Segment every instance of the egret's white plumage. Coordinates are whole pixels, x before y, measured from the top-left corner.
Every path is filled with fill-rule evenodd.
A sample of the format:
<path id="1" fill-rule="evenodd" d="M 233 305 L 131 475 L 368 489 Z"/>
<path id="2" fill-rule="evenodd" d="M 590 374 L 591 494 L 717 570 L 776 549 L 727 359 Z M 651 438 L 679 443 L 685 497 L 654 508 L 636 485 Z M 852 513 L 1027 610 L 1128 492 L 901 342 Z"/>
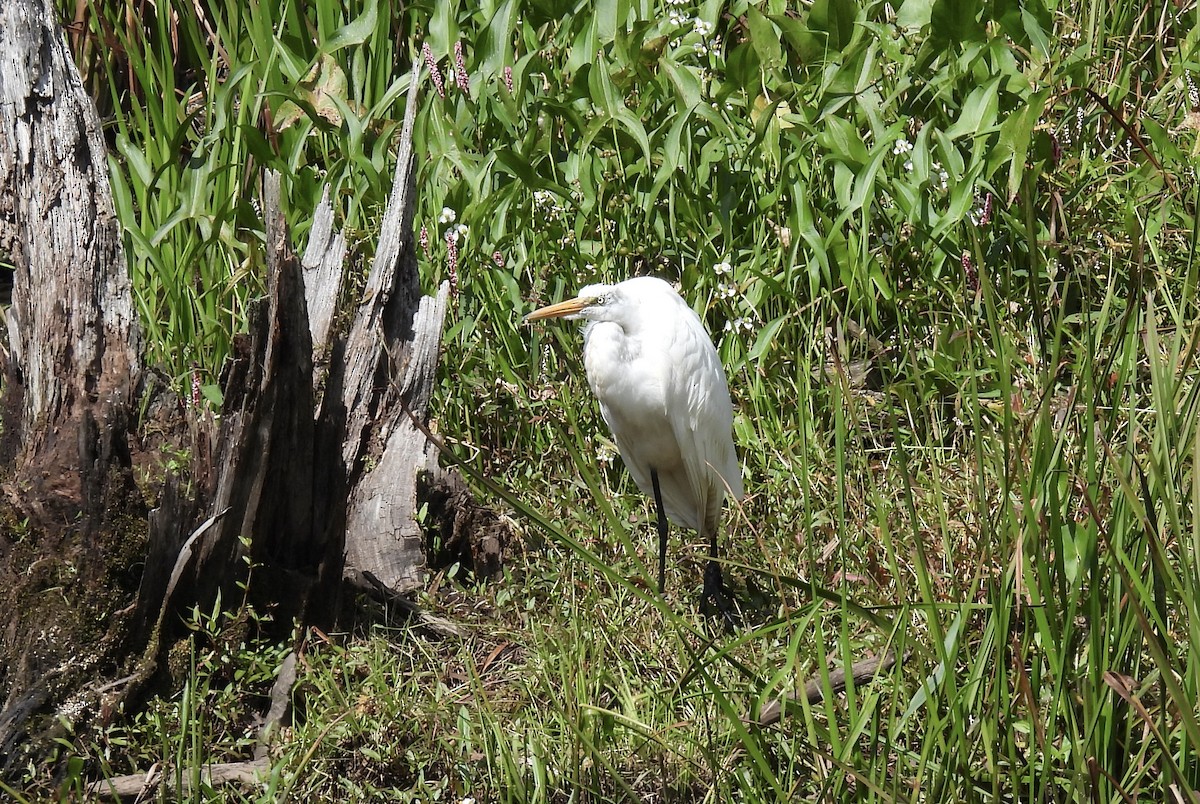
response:
<path id="1" fill-rule="evenodd" d="M 612 432 L 623 460 L 641 491 L 654 499 L 656 476 L 666 516 L 678 524 L 695 530 L 710 541 L 710 555 L 715 558 L 715 540 L 725 493 L 739 500 L 743 493 L 741 474 L 732 439 L 733 412 L 723 367 L 700 318 L 666 281 L 650 277 L 638 277 L 612 285 L 597 284 L 584 287 L 575 299 L 539 309 L 525 318 L 529 321 L 558 317 L 586 319 L 584 361 L 589 384 L 599 401 L 602 415 Z M 660 510 L 660 539 L 665 550 L 666 527 Z M 711 562 L 711 569 L 720 585 L 719 566 Z M 706 573 L 706 593 L 717 591 L 710 589 Z"/>

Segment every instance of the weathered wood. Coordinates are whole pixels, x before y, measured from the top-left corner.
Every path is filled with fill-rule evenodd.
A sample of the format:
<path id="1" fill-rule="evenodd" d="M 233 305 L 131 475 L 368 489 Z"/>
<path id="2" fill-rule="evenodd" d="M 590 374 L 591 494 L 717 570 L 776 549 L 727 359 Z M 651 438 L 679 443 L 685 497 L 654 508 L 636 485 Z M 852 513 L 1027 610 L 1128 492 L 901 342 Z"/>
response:
<path id="1" fill-rule="evenodd" d="M 333 231 L 334 215 L 329 196 L 330 188 L 326 184 L 321 201 L 314 213 L 309 235 L 309 240 L 302 259 L 306 303 L 313 347 L 313 361 L 318 364 L 324 357 L 328 349 L 332 325 L 336 315 L 343 278 L 346 252 L 346 239 L 342 233 Z M 319 382 L 320 378 L 315 376 L 314 381 Z"/>
<path id="2" fill-rule="evenodd" d="M 199 547 L 190 582 L 193 589 L 184 599 L 211 600 L 217 588 L 233 594 L 235 582 L 245 579 L 244 551 L 256 568 L 250 598 L 272 608 L 278 631 L 289 634 L 294 619 L 329 626 L 336 613 L 335 590 L 320 582 L 322 564 L 335 563 L 340 574 L 341 543 L 314 519 L 314 419 L 312 349 L 300 263 L 289 246 L 279 206 L 279 176 L 273 173 L 266 176 L 264 208 L 267 222 L 268 294 L 252 307 L 248 354 L 227 382 L 215 457 L 212 510 L 231 512 Z M 238 539 L 244 535 L 250 540 L 245 552 Z"/>
<path id="3" fill-rule="evenodd" d="M 278 176 L 265 179 L 267 294 L 251 306 L 248 335 L 239 337 L 222 375 L 224 398 L 219 424 L 157 391 L 146 399 L 158 435 L 132 442 L 140 450 L 157 443 L 192 454 L 190 484 L 169 478 L 151 515 L 132 481 L 129 439 L 137 428 L 132 401 L 145 390 L 140 341 L 96 117 L 66 53 L 49 0 L 0 0 L 0 255 L 16 265 L 8 354 L 0 349 L 4 380 L 4 498 L 36 533 L 17 538 L 0 526 L 0 604 L 15 611 L 10 627 L 0 633 L 0 771 L 38 760 L 34 744 L 47 743 L 59 721 L 51 712 L 72 695 L 84 711 L 102 697 L 127 703 L 145 686 L 193 605 L 209 608 L 217 596 L 240 601 L 248 565 L 254 566 L 248 597 L 276 637 L 290 636 L 295 623 L 328 627 L 336 622 L 344 577 L 389 599 L 421 582 L 425 558 L 418 523 L 418 477 L 446 478 L 420 422 L 432 392 L 449 289 L 445 283 L 433 298 L 421 295 L 412 232 L 415 169 L 412 144 L 419 66 L 414 64 L 393 189 L 365 294 L 343 339 L 333 335 L 346 246 L 344 236 L 334 233 L 328 195 L 318 209 L 303 267 L 290 248 L 278 204 Z M 268 724 L 283 720 L 296 666 L 282 667 Z M 257 763 L 237 763 L 224 769 L 230 779 L 256 779 Z M 469 500 L 460 483 L 444 500 Z M 36 600 L 42 609 L 27 613 L 19 600 Z M 314 351 L 329 365 L 326 372 L 314 370 Z"/>
<path id="4" fill-rule="evenodd" d="M 345 517 L 346 575 L 362 585 L 362 573 L 369 572 L 394 591 L 411 589 L 419 585 L 424 562 L 420 529 L 416 521 L 416 473 L 437 463 L 427 441 L 412 426 L 402 409 L 406 408 L 423 417 L 432 389 L 449 286 L 443 286 L 435 298 L 421 297 L 411 222 L 415 205 L 415 167 L 412 138 L 420 64 L 415 63 L 413 70 L 393 185 L 366 289 L 348 334 L 330 370 L 319 425 L 336 435 L 324 441 L 330 448 L 338 437 L 349 502 Z"/>
<path id="5" fill-rule="evenodd" d="M 897 663 L 898 658 L 895 650 L 888 650 L 884 654 L 860 660 L 854 663 L 848 668 L 841 666 L 831 669 L 829 676 L 830 694 L 837 695 L 844 691 L 851 679 L 855 685 L 861 685 L 886 672 Z M 762 709 L 757 721 L 759 726 L 767 726 L 776 723 L 781 719 L 785 708 L 792 705 L 802 696 L 811 705 L 823 700 L 825 693 L 823 682 L 819 676 L 808 680 L 801 695 L 793 692 L 773 701 Z"/>
<path id="6" fill-rule="evenodd" d="M 55 19 L 55 8 L 45 0 L 8 0 L 0 5 L 0 250 L 16 267 L 11 310 L 8 314 L 10 359 L 5 380 L 6 392 L 21 394 L 20 417 L 6 424 L 6 435 L 17 438 L 21 446 L 19 479 L 30 484 L 29 497 L 61 496 L 78 503 L 81 492 L 75 479 L 35 471 L 51 457 L 62 467 L 80 469 L 79 443 L 70 424 L 88 408 L 126 408 L 137 386 L 140 369 L 140 340 L 120 232 L 107 178 L 105 150 L 98 117 L 86 95 Z"/>
<path id="7" fill-rule="evenodd" d="M 198 514 L 198 507 L 196 499 L 187 493 L 180 478 L 172 473 L 166 478 L 158 507 L 148 514 L 148 528 L 149 534 L 146 559 L 140 582 L 135 611 L 131 624 L 131 638 L 134 645 L 147 645 L 165 615 L 163 604 L 169 596 L 168 591 L 191 533 L 192 526 Z"/>
<path id="8" fill-rule="evenodd" d="M 163 788 L 180 797 L 201 792 L 192 789 L 191 774 L 183 773 L 177 786 L 174 777 L 164 774 L 161 767 L 157 765 L 146 773 L 126 775 L 93 782 L 88 787 L 88 794 L 113 799 L 125 799 L 148 800 L 159 790 Z M 270 772 L 270 762 L 266 757 L 249 761 L 203 765 L 200 772 L 201 784 L 207 788 L 218 788 L 228 785 L 236 785 L 246 789 L 252 788 L 266 781 Z"/>
<path id="9" fill-rule="evenodd" d="M 415 191 L 415 171 L 412 134 L 416 111 L 418 62 L 414 66 L 401 137 L 392 193 L 385 214 L 374 261 L 339 362 L 331 368 L 322 417 L 329 417 L 333 405 L 339 406 L 343 437 L 341 448 L 344 467 L 352 485 L 375 430 L 381 408 L 390 407 L 385 400 L 394 394 L 392 368 L 406 356 L 399 351 L 411 332 L 412 322 L 418 308 L 420 293 L 411 233 Z"/>
<path id="10" fill-rule="evenodd" d="M 412 339 L 404 348 L 406 362 L 397 368 L 403 375 L 393 380 L 397 396 L 391 403 L 387 420 L 376 423 L 376 437 L 384 440 L 384 446 L 371 466 L 362 473 L 352 491 L 348 507 L 346 529 L 346 564 L 350 573 L 368 571 L 395 591 L 408 591 L 422 585 L 421 571 L 425 565 L 421 527 L 417 522 L 417 478 L 419 473 L 436 467 L 436 453 L 402 410 L 401 401 L 422 413 L 427 405 L 439 349 L 441 328 L 449 295 L 449 284 L 444 282 L 436 297 L 422 299 L 412 325 Z"/>
<path id="11" fill-rule="evenodd" d="M 255 750 L 255 759 L 265 759 L 268 755 L 269 747 L 286 721 L 290 720 L 292 705 L 291 700 L 298 673 L 298 659 L 296 651 L 291 651 L 286 656 L 280 666 L 270 694 L 270 706 L 258 733 L 258 744 Z"/>
<path id="12" fill-rule="evenodd" d="M 58 722 L 42 715 L 112 662 L 124 642 L 123 626 L 138 578 L 133 571 L 144 543 L 145 507 L 133 479 L 127 435 L 134 423 L 132 404 L 141 376 L 140 343 L 127 269 L 109 184 L 101 126 L 55 23 L 57 9 L 47 0 L 5 0 L 0 3 L 0 255 L 15 267 L 5 350 L 0 350 L 3 385 L 1 464 L 4 468 L 5 527 L 0 530 L 0 608 L 9 612 L 7 627 L 0 632 L 0 771 L 21 765 L 31 745 L 52 737 Z"/>
<path id="13" fill-rule="evenodd" d="M 480 506 L 457 471 L 440 468 L 433 468 L 417 477 L 417 497 L 426 508 L 425 527 L 428 534 L 426 538 L 425 557 L 433 568 L 447 567 L 456 563 L 472 572 L 477 579 L 489 579 L 500 572 L 511 533 L 508 523 L 496 511 Z M 440 451 L 444 445 L 429 438 L 432 445 Z"/>

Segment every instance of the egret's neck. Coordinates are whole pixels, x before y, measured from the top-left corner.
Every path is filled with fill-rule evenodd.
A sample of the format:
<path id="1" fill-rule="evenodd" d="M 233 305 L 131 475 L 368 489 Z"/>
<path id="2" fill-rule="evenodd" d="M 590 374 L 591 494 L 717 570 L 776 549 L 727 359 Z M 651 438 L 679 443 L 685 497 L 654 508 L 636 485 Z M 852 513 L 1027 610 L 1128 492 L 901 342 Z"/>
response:
<path id="1" fill-rule="evenodd" d="M 631 338 L 619 324 L 609 321 L 589 321 L 584 328 L 584 361 L 590 383 L 594 390 L 609 385 L 618 378 L 612 375 L 617 374 L 640 356 L 641 347 L 637 339 Z"/>

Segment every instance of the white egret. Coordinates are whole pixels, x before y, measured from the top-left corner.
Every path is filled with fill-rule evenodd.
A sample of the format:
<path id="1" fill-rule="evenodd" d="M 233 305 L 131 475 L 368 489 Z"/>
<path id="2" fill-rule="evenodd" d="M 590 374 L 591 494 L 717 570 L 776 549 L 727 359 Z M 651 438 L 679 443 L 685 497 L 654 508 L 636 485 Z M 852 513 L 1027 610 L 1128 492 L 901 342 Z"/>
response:
<path id="1" fill-rule="evenodd" d="M 525 317 L 526 323 L 551 318 L 586 319 L 584 362 L 589 385 L 599 401 L 602 415 L 612 432 L 622 458 L 641 491 L 655 500 L 659 539 L 659 592 L 664 590 L 668 519 L 696 531 L 709 542 L 709 558 L 704 577 L 704 594 L 728 616 L 721 571 L 717 558 L 717 529 L 726 492 L 739 500 L 743 495 L 742 479 L 732 440 L 732 409 L 726 378 L 716 350 L 699 317 L 666 281 L 651 277 L 636 277 L 613 285 L 597 284 L 584 287 L 576 298 L 538 309 Z"/>

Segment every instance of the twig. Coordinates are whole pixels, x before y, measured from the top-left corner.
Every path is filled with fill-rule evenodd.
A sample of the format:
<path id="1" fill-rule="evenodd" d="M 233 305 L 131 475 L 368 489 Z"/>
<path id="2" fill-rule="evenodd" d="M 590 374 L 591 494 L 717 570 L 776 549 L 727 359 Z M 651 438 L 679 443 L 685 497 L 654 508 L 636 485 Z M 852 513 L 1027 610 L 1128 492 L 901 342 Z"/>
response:
<path id="1" fill-rule="evenodd" d="M 261 783 L 267 776 L 270 770 L 270 764 L 265 758 L 248 761 L 206 765 L 201 770 L 201 784 L 207 787 L 216 787 L 228 784 L 250 786 Z M 88 793 L 114 799 L 137 798 L 144 797 L 167 781 L 167 774 L 153 770 L 148 773 L 136 773 L 93 782 L 88 787 Z M 185 795 L 192 792 L 192 781 L 190 775 L 185 773 L 175 794 Z"/>
<path id="2" fill-rule="evenodd" d="M 128 697 L 131 692 L 149 679 L 157 667 L 161 629 L 169 609 L 172 596 L 179 581 L 193 554 L 193 547 L 198 539 L 205 533 L 230 510 L 226 509 L 210 517 L 197 527 L 182 546 L 178 554 L 169 579 L 149 642 L 133 674 L 93 689 L 94 693 L 103 694 L 123 685 L 127 685 L 119 697 Z"/>
<path id="3" fill-rule="evenodd" d="M 413 620 L 421 627 L 438 636 L 460 639 L 465 636 L 463 629 L 448 620 L 432 615 L 425 611 L 416 603 L 404 597 L 386 585 L 370 571 L 357 571 L 345 578 L 355 586 L 368 594 L 377 601 L 396 608 L 403 614 Z"/>
<path id="4" fill-rule="evenodd" d="M 839 694 L 844 691 L 851 679 L 855 685 L 862 684 L 887 671 L 897 663 L 898 659 L 895 650 L 890 650 L 879 656 L 866 658 L 852 664 L 847 672 L 842 665 L 830 671 L 829 690 L 831 695 Z M 775 700 L 763 708 L 757 721 L 760 726 L 773 725 L 781 719 L 784 708 L 799 697 L 797 693 L 792 692 L 787 695 Z M 824 697 L 825 693 L 821 677 L 808 679 L 802 694 L 809 704 L 819 703 Z M 901 660 L 909 658 L 910 652 L 906 652 Z"/>
<path id="5" fill-rule="evenodd" d="M 271 705 L 259 733 L 254 760 L 206 765 L 201 770 L 202 784 L 213 787 L 228 784 L 251 786 L 261 782 L 270 774 L 271 762 L 268 753 L 270 741 L 289 712 L 291 692 L 297 677 L 297 654 L 292 650 L 281 664 L 270 695 Z M 137 801 L 146 800 L 161 786 L 168 776 L 157 762 L 149 771 L 121 776 L 92 782 L 88 787 L 89 794 L 116 799 L 133 798 Z M 185 774 L 178 789 L 171 788 L 176 795 L 183 796 L 192 792 L 190 774 Z"/>
<path id="6" fill-rule="evenodd" d="M 298 660 L 295 650 L 289 652 L 282 662 L 270 693 L 270 707 L 258 734 L 259 745 L 255 748 L 255 760 L 267 759 L 270 742 L 291 710 L 291 693 L 296 681 Z"/>

